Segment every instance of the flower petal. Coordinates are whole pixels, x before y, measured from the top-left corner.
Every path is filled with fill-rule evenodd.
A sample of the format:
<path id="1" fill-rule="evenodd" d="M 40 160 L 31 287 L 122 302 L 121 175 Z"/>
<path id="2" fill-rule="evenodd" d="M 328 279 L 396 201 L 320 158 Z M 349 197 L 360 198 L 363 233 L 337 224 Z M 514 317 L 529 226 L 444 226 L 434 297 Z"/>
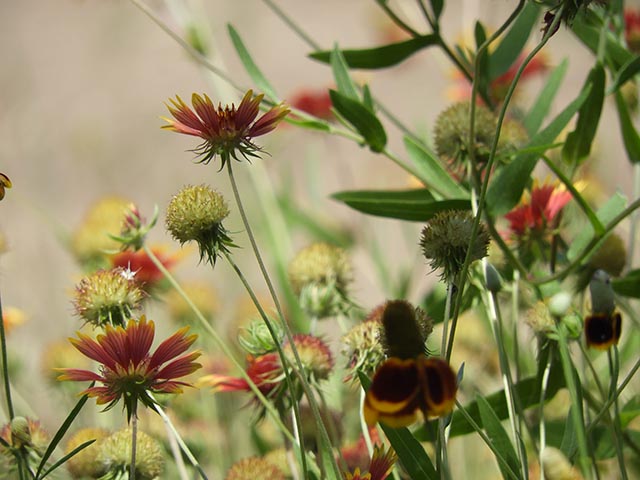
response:
<path id="1" fill-rule="evenodd" d="M 189 329 L 189 327 L 184 327 L 176 332 L 160 344 L 150 358 L 149 369 L 154 369 L 166 362 L 185 352 L 195 341 L 197 339 L 197 335 L 185 336 Z"/>

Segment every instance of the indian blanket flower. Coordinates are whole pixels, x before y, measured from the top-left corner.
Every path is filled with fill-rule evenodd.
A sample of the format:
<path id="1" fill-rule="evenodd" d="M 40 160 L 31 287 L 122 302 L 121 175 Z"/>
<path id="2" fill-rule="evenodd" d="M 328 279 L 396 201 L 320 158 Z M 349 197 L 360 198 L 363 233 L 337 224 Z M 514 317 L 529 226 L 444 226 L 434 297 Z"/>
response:
<path id="1" fill-rule="evenodd" d="M 287 397 L 287 390 L 285 382 L 285 372 L 278 352 L 273 351 L 256 356 L 247 355 L 247 361 L 246 374 L 257 387 L 262 394 L 280 404 L 288 405 L 291 399 Z M 327 379 L 334 365 L 332 355 L 326 343 L 316 336 L 299 334 L 292 337 L 301 362 L 304 375 L 312 385 L 317 385 L 319 381 Z M 215 392 L 242 391 L 250 392 L 251 388 L 246 378 L 214 373 L 202 377 L 197 384 L 212 387 Z M 294 363 L 293 352 L 289 343 L 284 343 L 283 351 L 290 364 Z M 297 381 L 294 375 L 293 380 Z"/>
<path id="2" fill-rule="evenodd" d="M 139 321 L 131 319 L 125 328 L 107 325 L 105 334 L 98 335 L 95 340 L 79 332 L 77 339 L 71 337 L 70 342 L 83 354 L 101 364 L 99 374 L 88 370 L 67 368 L 59 370 L 63 373 L 58 379 L 63 380 L 96 382 L 103 385 L 89 387 L 81 393 L 96 398 L 97 405 L 107 405 L 106 410 L 112 407 L 123 398 L 129 419 L 136 413 L 137 401 L 151 408 L 155 402 L 151 394 L 156 393 L 182 393 L 182 387 L 190 384 L 176 379 L 191 374 L 202 366 L 194 361 L 201 353 L 193 352 L 183 355 L 196 340 L 197 335 L 187 335 L 188 327 L 182 328 L 160 344 L 151 355 L 150 349 L 154 339 L 155 331 L 154 323 L 142 316 Z"/>
<path id="3" fill-rule="evenodd" d="M 205 94 L 201 96 L 195 93 L 192 96 L 192 109 L 178 95 L 175 99 L 170 99 L 171 104 L 167 106 L 174 119 L 162 118 L 168 122 L 163 128 L 179 133 L 200 137 L 204 141 L 192 151 L 201 159 L 197 162 L 207 164 L 217 156 L 221 156 L 221 169 L 230 158 L 240 160 L 239 155 L 247 159 L 251 157 L 258 157 L 261 148 L 252 142 L 254 138 L 268 133 L 275 129 L 279 122 L 289 113 L 289 109 L 282 104 L 276 105 L 258 119 L 259 107 L 264 94 L 254 96 L 252 90 L 248 90 L 237 107 L 233 104 L 224 107 L 220 104 L 216 107 L 211 99 Z"/>
<path id="4" fill-rule="evenodd" d="M 373 453 L 367 473 L 361 473 L 359 468 L 357 468 L 352 472 L 346 472 L 345 477 L 346 480 L 384 480 L 389 476 L 397 459 L 395 452 L 390 448 L 385 452 L 384 448 L 380 446 L 376 446 Z"/>
<path id="5" fill-rule="evenodd" d="M 504 216 L 510 223 L 511 232 L 518 238 L 534 235 L 543 235 L 550 230 L 556 228 L 557 224 L 557 217 L 561 210 L 572 198 L 571 193 L 552 184 L 546 183 L 542 185 L 534 184 L 529 199 L 526 199 Z"/>

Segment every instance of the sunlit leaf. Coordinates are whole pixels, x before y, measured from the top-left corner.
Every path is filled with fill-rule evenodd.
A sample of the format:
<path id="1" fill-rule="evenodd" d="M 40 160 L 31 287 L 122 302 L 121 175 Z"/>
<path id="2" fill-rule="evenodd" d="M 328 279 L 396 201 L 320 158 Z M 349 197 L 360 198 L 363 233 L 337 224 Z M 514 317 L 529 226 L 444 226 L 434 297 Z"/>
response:
<path id="1" fill-rule="evenodd" d="M 390 191 L 383 190 L 351 191 L 340 192 L 332 195 L 333 198 L 342 202 L 354 209 L 367 214 L 384 217 L 412 221 L 425 222 L 432 218 L 436 213 L 447 210 L 470 210 L 470 203 L 468 199 L 435 200 L 430 192 L 426 189 L 416 189 L 414 190 Z"/>
<path id="2" fill-rule="evenodd" d="M 372 48 L 362 49 L 349 49 L 341 50 L 346 65 L 351 68 L 360 69 L 378 69 L 387 68 L 400 63 L 407 58 L 422 49 L 437 44 L 438 37 L 435 35 L 425 35 L 408 40 Z M 318 51 L 310 54 L 310 57 L 325 63 L 330 63 L 331 51 Z"/>
<path id="3" fill-rule="evenodd" d="M 235 49 L 245 69 L 257 87 L 270 99 L 275 102 L 278 102 L 278 97 L 274 89 L 254 61 L 239 35 L 232 25 L 228 24 L 227 28 L 231 39 Z"/>
<path id="4" fill-rule="evenodd" d="M 330 90 L 330 95 L 333 105 L 337 112 L 355 128 L 363 137 L 366 143 L 372 151 L 377 152 L 384 150 L 387 140 L 386 133 L 381 123 L 375 115 L 368 108 L 358 101 L 348 97 L 335 90 Z"/>

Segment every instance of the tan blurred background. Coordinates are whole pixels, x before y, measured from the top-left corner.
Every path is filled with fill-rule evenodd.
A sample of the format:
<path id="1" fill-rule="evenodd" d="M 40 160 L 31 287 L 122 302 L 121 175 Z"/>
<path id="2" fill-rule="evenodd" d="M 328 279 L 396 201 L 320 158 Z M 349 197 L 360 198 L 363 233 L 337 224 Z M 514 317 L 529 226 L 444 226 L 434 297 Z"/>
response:
<path id="1" fill-rule="evenodd" d="M 11 335 L 9 346 L 24 361 L 27 374 L 36 375 L 41 346 L 52 339 L 72 335 L 80 323 L 73 315 L 69 295 L 81 272 L 61 240 L 79 224 L 88 205 L 106 194 L 118 194 L 133 199 L 148 216 L 157 203 L 162 216 L 150 239 L 155 242 L 171 243 L 164 233 L 162 213 L 172 195 L 184 185 L 206 182 L 230 196 L 226 175 L 216 173 L 217 165 L 196 166 L 187 150 L 196 146 L 196 140 L 160 130 L 162 115 L 167 115 L 163 102 L 177 93 L 187 99 L 192 92 L 208 92 L 213 99 L 238 100 L 215 88 L 208 75 L 187 56 L 180 46 L 127 0 L 0 0 L 0 171 L 7 174 L 15 184 L 0 205 L 0 229 L 8 240 L 10 250 L 0 258 L 0 287 L 3 305 L 21 307 L 31 320 Z M 394 266 L 423 265 L 416 248 L 420 224 L 407 227 L 416 237 L 407 243 L 400 222 L 363 217 L 327 198 L 333 191 L 362 188 L 403 188 L 410 183 L 407 175 L 387 160 L 340 138 L 328 138 L 286 127 L 261 140 L 271 155 L 260 162 L 277 187 L 289 171 L 301 204 L 316 210 L 339 226 L 354 230 L 358 243 L 354 253 L 356 264 L 355 297 L 366 308 L 383 302 L 385 293 L 366 254 L 367 236 L 373 235 L 390 255 Z M 277 91 L 285 99 L 301 88 L 322 88 L 333 84 L 328 67 L 305 58 L 311 50 L 259 0 L 184 2 L 198 11 L 201 22 L 208 22 L 217 59 L 242 86 L 252 86 L 229 42 L 225 24 L 232 23 Z M 441 53 L 427 49 L 397 68 L 372 72 L 356 72 L 357 79 L 369 82 L 373 93 L 411 128 L 427 137 L 437 115 L 451 100 L 446 96 L 452 69 Z M 365 47 L 382 43 L 393 29 L 372 0 L 282 1 L 275 2 L 300 24 L 324 49 L 336 42 L 343 47 Z M 622 152 L 614 111 L 607 104 L 598 138 L 594 175 L 609 191 L 616 188 L 630 194 L 630 169 Z M 454 41 L 470 33 L 472 20 L 478 13 L 489 27 L 496 27 L 515 2 L 505 0 L 447 1 L 444 33 Z M 544 51 L 553 66 L 569 55 L 570 65 L 556 111 L 569 101 L 582 84 L 591 64 L 591 55 L 563 28 Z M 217 286 L 231 308 L 241 291 L 230 270 L 222 263 L 215 271 L 197 265 L 193 253 L 176 270 L 180 278 L 200 277 Z M 187 18 L 180 2 L 152 1 L 150 5 L 175 33 L 183 35 Z M 35 409 L 49 410 L 47 389 L 33 381 L 21 391 Z M 246 175 L 249 165 L 236 167 L 255 221 L 261 222 L 259 206 L 252 203 L 250 182 Z M 410 300 L 418 300 L 424 291 L 428 268 L 420 266 Z M 248 272 L 256 271 L 249 251 L 246 247 L 235 254 Z M 540 78 L 527 85 L 520 98 L 524 105 L 543 83 Z M 391 149 L 404 156 L 401 139 L 396 129 L 389 127 Z M 412 2 L 399 2 L 420 30 L 424 28 Z M 164 313 L 157 303 L 148 312 L 154 318 L 163 319 Z M 232 232 L 242 230 L 236 214 L 227 225 Z M 293 249 L 305 244 L 305 238 L 295 237 Z"/>

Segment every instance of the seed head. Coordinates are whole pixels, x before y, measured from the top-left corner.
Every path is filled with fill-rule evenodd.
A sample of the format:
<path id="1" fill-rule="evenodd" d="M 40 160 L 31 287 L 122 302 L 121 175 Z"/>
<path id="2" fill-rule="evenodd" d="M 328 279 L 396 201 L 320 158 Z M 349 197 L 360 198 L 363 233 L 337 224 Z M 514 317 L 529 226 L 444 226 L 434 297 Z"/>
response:
<path id="1" fill-rule="evenodd" d="M 123 325 L 132 316 L 133 312 L 139 309 L 144 298 L 144 293 L 124 268 L 115 268 L 110 270 L 100 270 L 82 279 L 75 289 L 74 304 L 76 314 L 87 322 L 99 327 L 109 324 L 116 326 Z"/>
<path id="2" fill-rule="evenodd" d="M 352 304 L 348 299 L 347 288 L 352 278 L 352 268 L 345 251 L 338 247 L 324 243 L 315 243 L 299 251 L 290 264 L 288 271 L 289 280 L 294 291 L 298 295 L 302 308 L 311 315 L 317 318 L 325 318 L 347 311 Z"/>
<path id="3" fill-rule="evenodd" d="M 311 335 L 298 334 L 294 336 L 294 343 L 301 361 L 303 367 L 311 378 L 315 380 L 322 380 L 328 378 L 334 364 L 333 358 L 330 350 L 327 344 L 319 338 Z M 284 346 L 284 352 L 287 357 L 293 364 L 294 360 L 293 353 L 289 343 Z"/>
<path id="4" fill-rule="evenodd" d="M 95 442 L 77 453 L 66 462 L 67 468 L 73 479 L 90 478 L 96 478 L 100 477 L 106 473 L 103 463 L 97 461 L 97 456 L 100 450 L 100 442 L 109 436 L 109 432 L 101 428 L 85 428 L 76 432 L 68 441 L 65 447 L 66 455 L 84 443 L 91 440 L 95 440 Z"/>
<path id="5" fill-rule="evenodd" d="M 131 465 L 132 433 L 131 429 L 127 428 L 119 431 L 102 440 L 97 458 L 107 472 L 106 476 L 100 478 L 113 479 L 123 478 L 119 475 L 127 475 Z M 153 438 L 142 431 L 138 431 L 136 441 L 136 462 L 135 467 L 136 479 L 143 480 L 153 480 L 163 474 L 165 463 L 160 444 Z"/>
<path id="6" fill-rule="evenodd" d="M 285 480 L 284 474 L 280 469 L 264 458 L 256 457 L 251 457 L 240 460 L 231 467 L 227 473 L 225 480 Z"/>
<path id="7" fill-rule="evenodd" d="M 476 237 L 472 239 L 472 233 L 474 218 L 470 212 L 449 210 L 436 214 L 423 229 L 420 242 L 425 258 L 430 261 L 430 265 L 434 270 L 442 269 L 441 278 L 448 283 L 454 283 L 457 275 L 461 270 L 465 260 L 470 243 L 471 245 L 471 262 L 487 256 L 490 237 L 485 225 L 480 223 Z"/>
<path id="8" fill-rule="evenodd" d="M 201 261 L 205 260 L 214 265 L 217 258 L 221 252 L 227 251 L 233 244 L 221 222 L 229 215 L 229 209 L 222 195 L 204 184 L 198 186 L 187 186 L 171 199 L 166 214 L 166 228 L 176 240 L 182 244 L 192 241 L 196 242 L 199 248 Z"/>
<path id="9" fill-rule="evenodd" d="M 386 303 L 381 318 L 382 327 L 381 334 L 381 340 L 384 351 L 388 357 L 396 357 L 402 359 L 415 358 L 425 353 L 427 339 L 433 329 L 433 322 L 420 307 L 415 307 L 409 302 L 402 300 L 394 300 Z"/>

